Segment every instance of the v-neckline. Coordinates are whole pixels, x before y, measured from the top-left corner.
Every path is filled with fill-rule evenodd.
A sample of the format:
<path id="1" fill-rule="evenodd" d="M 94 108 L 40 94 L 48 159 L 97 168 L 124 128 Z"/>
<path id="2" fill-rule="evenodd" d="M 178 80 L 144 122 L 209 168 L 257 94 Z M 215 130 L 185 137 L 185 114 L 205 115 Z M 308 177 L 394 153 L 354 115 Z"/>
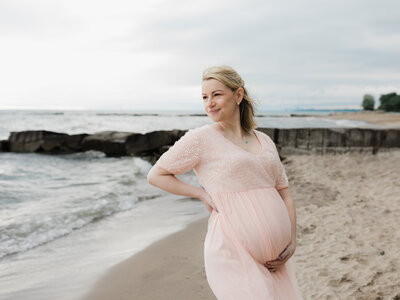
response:
<path id="1" fill-rule="evenodd" d="M 263 144 L 261 140 L 254 129 L 252 129 L 253 134 L 255 135 L 261 148 L 259 152 L 255 154 L 245 150 L 231 141 L 227 138 L 218 130 L 213 126 L 210 123 L 209 125 L 212 129 L 218 133 L 227 141 L 231 144 L 238 148 L 242 151 L 250 155 L 257 156 L 258 156 L 262 153 L 264 149 Z"/>

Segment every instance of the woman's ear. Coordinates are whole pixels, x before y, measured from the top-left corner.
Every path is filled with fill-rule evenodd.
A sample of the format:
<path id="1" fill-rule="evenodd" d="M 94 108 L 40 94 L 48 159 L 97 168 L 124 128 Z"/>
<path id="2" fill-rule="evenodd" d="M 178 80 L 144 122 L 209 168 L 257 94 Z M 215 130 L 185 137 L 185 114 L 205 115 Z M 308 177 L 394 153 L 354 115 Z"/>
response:
<path id="1" fill-rule="evenodd" d="M 237 99 L 239 103 L 241 102 L 244 96 L 244 89 L 241 87 L 239 87 L 236 91 L 237 95 Z"/>

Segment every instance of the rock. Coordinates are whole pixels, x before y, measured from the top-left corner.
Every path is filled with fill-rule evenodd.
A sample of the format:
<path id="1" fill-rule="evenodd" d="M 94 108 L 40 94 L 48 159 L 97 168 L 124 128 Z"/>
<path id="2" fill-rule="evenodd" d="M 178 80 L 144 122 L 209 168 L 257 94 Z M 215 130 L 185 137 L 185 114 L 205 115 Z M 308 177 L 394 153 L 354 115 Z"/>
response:
<path id="1" fill-rule="evenodd" d="M 184 135 L 186 131 L 180 130 L 173 130 L 169 131 L 155 131 L 144 134 L 131 134 L 127 139 L 125 148 L 128 155 L 144 155 L 148 154 L 152 152 L 158 152 L 158 155 L 162 153 L 161 149 L 166 145 L 172 145 L 176 141 L 180 139 L 180 137 Z"/>
<path id="2" fill-rule="evenodd" d="M 1 140 L 0 143 L 0 152 L 8 152 L 9 150 L 9 141 L 7 140 Z"/>
<path id="3" fill-rule="evenodd" d="M 134 135 L 134 133 L 127 132 L 107 131 L 103 131 L 90 135 L 86 136 L 82 141 L 82 147 L 83 151 L 94 150 L 104 152 L 106 156 L 113 157 L 118 157 L 127 155 L 125 148 L 125 144 L 127 140 L 130 135 Z"/>
<path id="4" fill-rule="evenodd" d="M 93 150 L 104 152 L 106 156 L 115 157 L 129 155 L 140 156 L 154 162 L 158 157 L 185 134 L 186 130 L 154 131 L 143 134 L 138 133 L 111 131 L 104 131 L 93 134 L 81 134 L 71 135 L 49 131 L 33 131 L 11 132 L 8 140 L 0 141 L 0 151 L 51 153 L 49 154 L 69 153 Z M 377 153 L 378 149 L 400 147 L 400 129 L 374 129 L 352 128 L 303 128 L 289 129 L 267 128 L 256 128 L 269 136 L 275 143 L 281 158 L 285 154 L 308 154 L 312 153 L 323 154 L 327 153 L 368 152 Z"/>
<path id="5" fill-rule="evenodd" d="M 84 136 L 88 135 L 86 134 L 70 135 L 63 133 L 54 132 L 50 131 L 41 130 L 37 131 L 33 131 L 11 132 L 8 140 L 9 144 L 9 152 L 26 152 L 49 153 L 56 154 L 77 152 L 82 150 L 80 146 L 80 142 Z"/>

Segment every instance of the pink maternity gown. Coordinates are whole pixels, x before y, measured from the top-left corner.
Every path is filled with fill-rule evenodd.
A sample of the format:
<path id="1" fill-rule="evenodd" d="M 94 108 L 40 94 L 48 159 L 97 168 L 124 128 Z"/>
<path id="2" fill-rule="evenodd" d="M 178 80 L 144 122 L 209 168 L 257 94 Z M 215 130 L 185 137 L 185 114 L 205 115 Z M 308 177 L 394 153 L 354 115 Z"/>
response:
<path id="1" fill-rule="evenodd" d="M 287 208 L 277 190 L 288 187 L 288 180 L 274 143 L 264 132 L 252 130 L 262 147 L 260 152 L 253 154 L 233 143 L 212 125 L 208 124 L 197 128 L 188 130 L 169 150 L 162 154 L 156 164 L 160 167 L 176 175 L 183 174 L 193 168 L 199 182 L 213 200 L 210 204 L 214 208 L 208 220 L 208 229 L 204 243 L 204 258 L 207 281 L 218 300 L 277 300 L 302 299 L 295 275 L 295 266 L 292 257 L 280 268 L 272 273 L 264 265 L 265 261 L 277 259 L 291 240 L 291 224 Z"/>

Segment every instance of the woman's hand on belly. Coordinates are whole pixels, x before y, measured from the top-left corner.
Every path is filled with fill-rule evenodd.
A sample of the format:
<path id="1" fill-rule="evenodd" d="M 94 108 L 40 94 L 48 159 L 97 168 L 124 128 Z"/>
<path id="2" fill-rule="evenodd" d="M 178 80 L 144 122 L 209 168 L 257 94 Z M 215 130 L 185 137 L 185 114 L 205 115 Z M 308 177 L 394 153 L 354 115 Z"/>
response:
<path id="1" fill-rule="evenodd" d="M 274 260 L 268 261 L 264 264 L 269 270 L 269 271 L 274 272 L 279 268 L 284 265 L 289 258 L 294 254 L 295 248 L 296 246 L 295 241 L 292 240 L 287 246 L 280 254 L 278 258 Z"/>

